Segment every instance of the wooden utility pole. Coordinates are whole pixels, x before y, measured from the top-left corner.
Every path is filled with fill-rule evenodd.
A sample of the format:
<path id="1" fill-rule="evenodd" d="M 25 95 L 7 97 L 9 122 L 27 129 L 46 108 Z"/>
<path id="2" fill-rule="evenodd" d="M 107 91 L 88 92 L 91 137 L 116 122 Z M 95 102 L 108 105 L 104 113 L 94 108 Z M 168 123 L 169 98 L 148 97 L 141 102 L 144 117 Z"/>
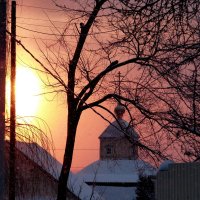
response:
<path id="1" fill-rule="evenodd" d="M 10 148 L 9 167 L 10 171 L 9 176 L 9 200 L 15 200 L 15 192 L 16 178 L 15 155 L 16 131 L 15 129 L 16 125 L 16 105 L 15 101 L 16 97 L 15 92 L 16 72 L 16 40 L 15 42 L 16 36 L 16 1 L 12 1 L 11 18 L 11 92 L 10 111 Z"/>
<path id="2" fill-rule="evenodd" d="M 5 183 L 5 94 L 6 88 L 5 84 L 6 80 L 6 46 L 7 48 L 6 41 L 6 33 L 7 21 L 7 17 L 6 0 L 0 0 L 0 199 L 2 200 L 4 199 Z"/>

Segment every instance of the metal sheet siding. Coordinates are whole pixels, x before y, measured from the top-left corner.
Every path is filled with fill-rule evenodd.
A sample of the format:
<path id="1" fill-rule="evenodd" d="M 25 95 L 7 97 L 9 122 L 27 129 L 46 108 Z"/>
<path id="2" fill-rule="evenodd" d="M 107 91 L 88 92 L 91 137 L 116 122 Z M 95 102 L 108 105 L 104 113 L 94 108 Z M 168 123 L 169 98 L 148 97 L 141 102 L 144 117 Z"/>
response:
<path id="1" fill-rule="evenodd" d="M 164 171 L 159 171 L 157 175 L 156 182 L 156 200 L 200 200 L 200 163 L 180 163 L 178 164 L 174 164 L 170 165 L 168 170 Z"/>

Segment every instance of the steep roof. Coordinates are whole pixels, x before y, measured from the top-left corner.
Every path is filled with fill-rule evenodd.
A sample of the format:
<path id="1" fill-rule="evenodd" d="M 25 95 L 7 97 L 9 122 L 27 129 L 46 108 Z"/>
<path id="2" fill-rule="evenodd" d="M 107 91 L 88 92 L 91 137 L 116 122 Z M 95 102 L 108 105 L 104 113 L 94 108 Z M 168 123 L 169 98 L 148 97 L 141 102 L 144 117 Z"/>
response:
<path id="1" fill-rule="evenodd" d="M 89 165 L 80 171 L 77 175 L 82 178 L 84 182 L 96 182 L 101 183 L 99 182 L 110 183 L 135 183 L 138 181 L 140 173 L 148 175 L 154 175 L 155 173 L 155 168 L 154 168 L 148 163 L 142 160 L 98 160 Z"/>
<path id="2" fill-rule="evenodd" d="M 117 138 L 124 137 L 126 133 L 129 136 L 135 138 L 133 139 L 138 139 L 139 137 L 137 133 L 130 125 L 128 122 L 122 119 L 119 119 L 115 121 L 110 124 L 103 132 L 99 137 L 100 139 L 103 138 Z"/>
<path id="3" fill-rule="evenodd" d="M 173 164 L 175 163 L 171 160 L 167 160 L 163 161 L 163 164 L 162 162 L 159 168 L 159 171 L 167 171 L 172 164 Z"/>
<path id="4" fill-rule="evenodd" d="M 94 190 L 100 194 L 104 198 L 108 200 L 112 199 L 119 200 L 131 200 L 136 199 L 135 192 L 135 186 L 138 181 L 140 172 L 147 175 L 155 175 L 155 169 L 149 164 L 141 160 L 99 160 L 94 162 L 83 169 L 77 174 L 80 178 L 84 182 L 88 183 L 91 187 L 94 187 Z"/>
<path id="5" fill-rule="evenodd" d="M 21 151 L 23 153 L 34 162 L 41 167 L 48 173 L 53 176 L 56 180 L 58 180 L 62 165 L 42 147 L 35 143 L 34 143 L 17 142 L 16 145 L 17 149 Z M 75 177 L 77 176 L 71 172 L 70 173 L 70 174 L 68 182 L 68 189 L 78 197 L 78 198 L 86 200 L 103 200 L 103 198 L 99 196 L 96 192 L 93 191 L 91 187 L 81 181 L 80 181 L 79 177 Z"/>

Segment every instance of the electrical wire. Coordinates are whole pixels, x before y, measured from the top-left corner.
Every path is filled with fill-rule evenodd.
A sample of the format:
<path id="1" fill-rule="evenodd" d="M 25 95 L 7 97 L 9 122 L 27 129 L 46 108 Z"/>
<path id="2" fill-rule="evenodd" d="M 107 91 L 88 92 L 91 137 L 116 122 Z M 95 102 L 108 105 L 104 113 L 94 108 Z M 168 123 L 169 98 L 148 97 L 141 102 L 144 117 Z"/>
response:
<path id="1" fill-rule="evenodd" d="M 28 31 L 40 34 L 54 36 L 74 36 L 75 37 L 80 35 L 77 34 L 60 34 L 50 33 L 38 31 L 31 29 L 20 26 L 17 25 L 17 27 L 22 29 Z M 113 32 L 116 30 L 111 30 L 109 31 L 104 31 L 93 33 L 88 33 L 88 35 L 93 35 L 102 34 L 106 33 L 104 34 Z"/>
<path id="2" fill-rule="evenodd" d="M 50 20 L 38 18 L 34 18 L 22 17 L 15 17 L 18 19 L 33 20 L 34 21 L 42 21 L 49 22 L 51 21 Z M 53 20 L 50 22 L 60 23 L 66 23 L 66 21 L 61 21 Z"/>
<path id="3" fill-rule="evenodd" d="M 55 11 L 59 12 L 63 10 L 59 9 L 58 9 L 46 7 L 36 6 L 24 4 L 16 4 L 16 6 L 24 7 L 28 7 L 36 9 L 40 9 L 44 10 Z"/>
<path id="4" fill-rule="evenodd" d="M 27 25 L 30 26 L 34 26 L 48 28 L 50 28 L 63 29 L 60 27 L 53 26 L 43 25 L 30 23 L 18 22 L 17 24 Z"/>
<path id="5" fill-rule="evenodd" d="M 58 39 L 42 38 L 38 37 L 33 37 L 23 36 L 17 35 L 18 38 L 23 39 L 29 39 L 38 40 L 36 39 L 41 40 L 45 40 L 54 41 L 58 41 Z"/>
<path id="6" fill-rule="evenodd" d="M 73 150 L 80 151 L 98 151 L 100 149 L 75 149 Z M 59 151 L 65 150 L 66 149 L 62 148 L 57 149 L 55 148 L 52 150 Z"/>
<path id="7" fill-rule="evenodd" d="M 35 33 L 46 35 L 53 36 L 78 36 L 74 34 L 60 34 L 50 33 L 38 31 L 31 29 L 30 29 L 23 27 L 17 25 L 17 27 L 22 29 L 28 31 Z"/>

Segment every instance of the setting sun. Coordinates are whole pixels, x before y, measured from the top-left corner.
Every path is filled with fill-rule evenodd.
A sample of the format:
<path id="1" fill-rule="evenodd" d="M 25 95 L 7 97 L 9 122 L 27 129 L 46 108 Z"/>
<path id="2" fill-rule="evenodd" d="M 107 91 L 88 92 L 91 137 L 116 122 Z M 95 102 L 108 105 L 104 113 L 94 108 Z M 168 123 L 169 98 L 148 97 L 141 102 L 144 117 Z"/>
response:
<path id="1" fill-rule="evenodd" d="M 39 93 L 40 95 L 40 86 L 39 79 L 35 73 L 30 69 L 26 68 L 19 68 L 17 69 L 16 78 L 16 110 L 17 116 L 34 116 L 37 110 L 40 98 Z"/>

